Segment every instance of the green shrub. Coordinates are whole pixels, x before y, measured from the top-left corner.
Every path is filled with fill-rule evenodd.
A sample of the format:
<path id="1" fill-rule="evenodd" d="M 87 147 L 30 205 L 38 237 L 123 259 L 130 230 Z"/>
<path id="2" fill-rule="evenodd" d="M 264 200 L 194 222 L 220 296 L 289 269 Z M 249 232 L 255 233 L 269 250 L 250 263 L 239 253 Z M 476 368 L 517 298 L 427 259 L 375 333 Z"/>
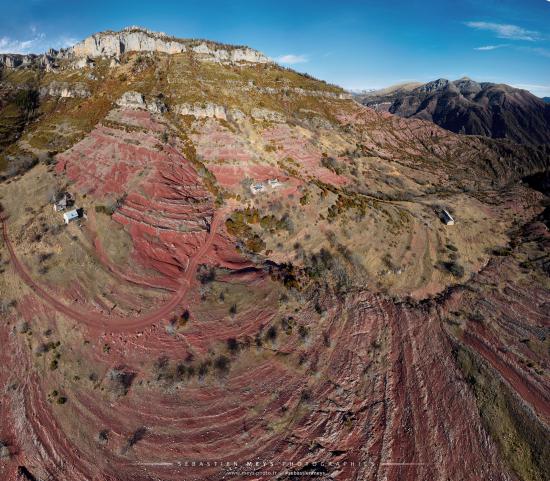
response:
<path id="1" fill-rule="evenodd" d="M 276 339 L 278 334 L 277 329 L 275 326 L 270 326 L 266 334 L 266 337 L 270 342 L 274 342 Z"/>
<path id="2" fill-rule="evenodd" d="M 238 352 L 239 348 L 239 343 L 236 338 L 228 338 L 226 342 L 227 342 L 227 347 L 230 352 L 234 354 Z"/>
<path id="3" fill-rule="evenodd" d="M 449 261 L 443 263 L 443 267 L 450 273 L 455 277 L 459 278 L 463 277 L 465 272 L 464 267 L 457 262 L 455 261 Z"/>
<path id="4" fill-rule="evenodd" d="M 22 110 L 26 112 L 31 112 L 35 110 L 38 106 L 39 98 L 39 94 L 38 90 L 30 88 L 31 89 L 27 89 L 19 90 L 16 94 L 14 100 L 15 104 Z"/>
<path id="5" fill-rule="evenodd" d="M 229 371 L 230 363 L 230 359 L 223 355 L 221 355 L 216 358 L 214 362 L 214 366 L 218 373 L 221 374 L 225 374 Z"/>

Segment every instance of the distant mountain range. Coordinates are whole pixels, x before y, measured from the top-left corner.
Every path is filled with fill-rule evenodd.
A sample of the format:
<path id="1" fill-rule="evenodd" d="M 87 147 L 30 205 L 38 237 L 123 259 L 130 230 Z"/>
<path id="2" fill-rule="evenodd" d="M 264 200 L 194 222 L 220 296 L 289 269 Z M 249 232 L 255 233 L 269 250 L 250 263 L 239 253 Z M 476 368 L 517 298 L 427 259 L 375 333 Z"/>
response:
<path id="1" fill-rule="evenodd" d="M 542 99 L 525 90 L 518 89 L 507 85 L 473 81 L 467 77 L 453 81 L 439 79 L 425 84 L 417 83 L 406 83 L 380 90 L 355 94 L 356 99 L 365 105 L 380 111 L 388 112 L 407 118 L 411 117 L 431 121 L 448 130 L 463 134 L 480 135 L 500 139 L 508 139 L 517 143 L 533 145 L 550 144 L 550 98 Z"/>

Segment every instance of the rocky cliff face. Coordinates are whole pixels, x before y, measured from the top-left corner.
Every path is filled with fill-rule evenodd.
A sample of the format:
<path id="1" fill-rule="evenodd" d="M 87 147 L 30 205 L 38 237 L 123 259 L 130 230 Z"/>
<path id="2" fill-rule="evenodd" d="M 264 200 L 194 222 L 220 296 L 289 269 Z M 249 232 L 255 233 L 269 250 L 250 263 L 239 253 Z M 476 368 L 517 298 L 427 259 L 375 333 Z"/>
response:
<path id="1" fill-rule="evenodd" d="M 94 58 L 107 57 L 116 60 L 123 54 L 129 52 L 156 52 L 168 54 L 174 54 L 191 51 L 201 60 L 230 64 L 251 63 L 265 64 L 270 62 L 269 58 L 259 51 L 243 46 L 233 46 L 221 44 L 215 42 L 174 38 L 160 32 L 155 32 L 138 27 L 128 27 L 119 32 L 107 31 L 94 34 L 69 48 L 58 51 L 51 49 L 42 55 L 0 54 L 0 67 L 13 68 L 27 68 L 33 66 L 42 67 L 49 71 L 58 68 L 58 60 L 67 58 L 75 60 L 70 64 L 74 68 L 92 67 Z"/>
<path id="2" fill-rule="evenodd" d="M 232 47 L 204 41 L 199 42 L 174 38 L 163 33 L 155 32 L 137 27 L 129 27 L 119 32 L 108 31 L 95 34 L 78 43 L 69 50 L 76 57 L 118 57 L 127 52 L 159 52 L 169 54 L 181 53 L 190 50 L 204 58 L 219 62 L 236 63 L 245 62 L 266 63 L 270 60 L 262 53 L 247 47 Z"/>
<path id="3" fill-rule="evenodd" d="M 33 66 L 43 68 L 47 71 L 55 69 L 57 65 L 57 60 L 66 56 L 65 50 L 59 51 L 51 49 L 45 53 L 40 55 L 30 54 L 22 55 L 24 54 L 0 54 L 0 68 L 27 68 Z"/>
<path id="4" fill-rule="evenodd" d="M 228 109 L 227 107 L 208 102 L 203 104 L 194 103 L 194 104 L 187 103 L 181 104 L 175 107 L 175 112 L 180 115 L 193 117 L 197 119 L 214 118 L 223 120 L 227 120 L 229 119 L 238 121 L 244 118 L 243 112 L 237 109 Z"/>
<path id="5" fill-rule="evenodd" d="M 82 83 L 70 84 L 67 82 L 61 82 L 53 81 L 48 85 L 40 88 L 39 91 L 41 97 L 51 96 L 49 97 L 74 98 L 86 98 L 90 96 L 90 92 L 87 86 Z"/>
<path id="6" fill-rule="evenodd" d="M 162 113 L 168 110 L 166 106 L 159 98 L 154 98 L 149 100 L 141 93 L 133 91 L 127 91 L 116 102 L 117 106 L 134 110 L 147 110 L 152 113 Z"/>
<path id="7" fill-rule="evenodd" d="M 362 103 L 379 111 L 389 112 L 407 118 L 416 118 L 431 121 L 442 127 L 457 133 L 484 136 L 501 139 L 508 139 L 517 143 L 537 145 L 550 143 L 550 106 L 541 99 L 524 90 L 517 89 L 506 85 L 487 83 L 479 83 L 467 78 L 454 81 L 440 79 L 425 84 L 410 90 L 392 89 L 361 94 L 356 97 Z"/>

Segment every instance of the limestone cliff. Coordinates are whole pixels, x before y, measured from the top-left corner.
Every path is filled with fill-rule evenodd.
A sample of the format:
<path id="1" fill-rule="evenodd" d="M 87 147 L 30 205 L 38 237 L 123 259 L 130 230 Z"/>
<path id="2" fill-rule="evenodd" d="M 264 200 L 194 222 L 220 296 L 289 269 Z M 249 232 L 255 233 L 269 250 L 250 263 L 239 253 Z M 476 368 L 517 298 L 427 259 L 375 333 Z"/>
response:
<path id="1" fill-rule="evenodd" d="M 123 96 L 116 101 L 116 105 L 123 108 L 127 108 L 137 110 L 147 110 L 153 113 L 162 113 L 168 110 L 167 109 L 166 105 L 158 98 L 147 100 L 142 93 L 134 91 L 129 91 L 121 95 Z"/>
<path id="2" fill-rule="evenodd" d="M 90 96 L 90 92 L 87 86 L 80 82 L 73 84 L 66 82 L 53 81 L 46 86 L 40 87 L 39 92 L 41 97 L 49 96 L 49 97 L 72 98 L 86 98 Z"/>
<path id="3" fill-rule="evenodd" d="M 178 39 L 159 32 L 153 32 L 149 30 L 137 27 L 128 27 L 119 32 L 107 31 L 95 34 L 78 43 L 69 49 L 70 53 L 77 57 L 118 57 L 127 52 L 159 52 L 169 54 L 181 53 L 190 50 L 203 59 L 226 63 L 238 63 L 243 62 L 266 63 L 270 60 L 262 53 L 247 47 L 236 47 L 219 44 L 212 42 Z"/>
<path id="4" fill-rule="evenodd" d="M 259 51 L 243 46 L 232 46 L 204 40 L 181 39 L 169 36 L 161 32 L 155 32 L 139 27 L 128 27 L 118 32 L 110 31 L 100 32 L 92 35 L 71 47 L 57 51 L 52 49 L 43 54 L 0 54 L 0 68 L 22 68 L 35 67 L 44 68 L 48 71 L 56 69 L 60 59 L 72 59 L 71 66 L 75 68 L 81 68 L 93 66 L 93 59 L 104 57 L 113 59 L 112 66 L 116 65 L 119 57 L 123 54 L 129 52 L 157 52 L 169 54 L 173 54 L 191 51 L 196 55 L 199 60 L 216 62 L 228 64 L 253 63 L 265 64 L 270 62 L 269 58 Z"/>
<path id="5" fill-rule="evenodd" d="M 0 54 L 0 68 L 4 67 L 9 68 L 27 68 L 33 66 L 43 68 L 47 71 L 54 70 L 57 66 L 56 60 L 65 56 L 65 51 L 59 51 L 51 49 L 46 52 L 46 53 L 38 55 L 34 54 L 12 54 L 8 53 Z"/>

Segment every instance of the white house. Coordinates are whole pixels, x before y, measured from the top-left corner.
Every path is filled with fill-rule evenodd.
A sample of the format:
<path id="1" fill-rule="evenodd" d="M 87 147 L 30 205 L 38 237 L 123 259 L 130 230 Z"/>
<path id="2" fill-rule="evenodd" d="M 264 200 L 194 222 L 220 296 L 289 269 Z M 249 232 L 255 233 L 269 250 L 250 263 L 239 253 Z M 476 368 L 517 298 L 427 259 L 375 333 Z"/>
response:
<path id="1" fill-rule="evenodd" d="M 74 209 L 70 211 L 64 213 L 63 216 L 65 223 L 65 224 L 69 224 L 70 222 L 78 219 L 79 218 L 79 214 L 77 209 Z"/>
<path id="2" fill-rule="evenodd" d="M 269 179 L 268 181 L 268 185 L 269 184 L 271 188 L 276 188 L 282 185 L 282 181 L 281 183 L 277 178 L 273 179 Z"/>
<path id="3" fill-rule="evenodd" d="M 441 214 L 441 220 L 447 225 L 453 225 L 455 224 L 455 220 L 454 219 L 448 211 L 444 209 L 442 209 Z"/>

